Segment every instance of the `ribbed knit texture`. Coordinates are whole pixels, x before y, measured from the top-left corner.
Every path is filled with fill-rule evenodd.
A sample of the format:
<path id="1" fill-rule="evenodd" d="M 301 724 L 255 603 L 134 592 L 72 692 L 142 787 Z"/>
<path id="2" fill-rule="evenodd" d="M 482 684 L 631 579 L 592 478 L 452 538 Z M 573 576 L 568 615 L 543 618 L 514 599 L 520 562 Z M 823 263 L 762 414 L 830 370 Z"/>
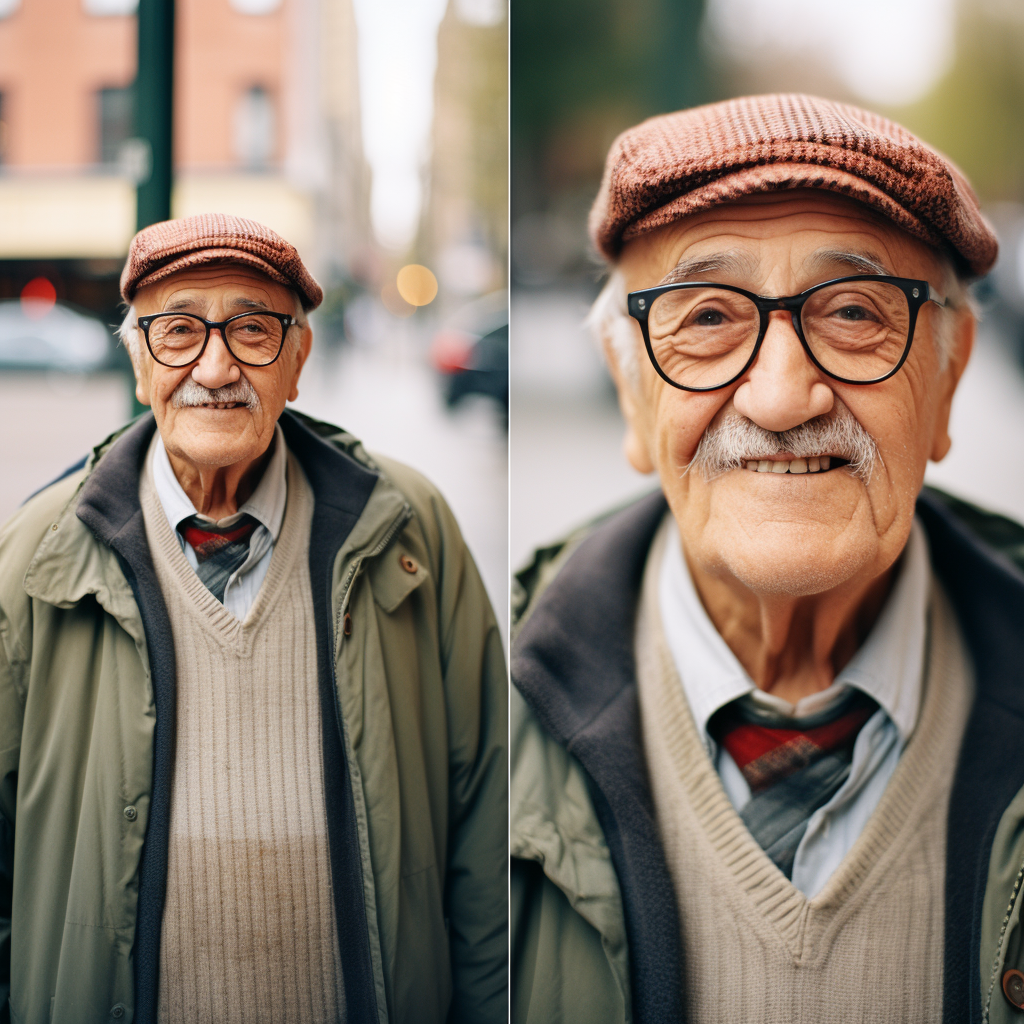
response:
<path id="1" fill-rule="evenodd" d="M 955 617 L 937 583 L 933 587 L 923 704 L 917 727 L 875 812 L 843 862 L 820 893 L 810 901 L 788 881 L 749 834 L 727 796 L 699 736 L 662 631 L 657 584 L 665 533 L 662 529 L 648 559 L 637 621 L 636 647 L 643 736 L 658 820 L 680 910 L 684 960 L 681 966 L 688 1021 L 712 1024 L 828 1024 L 933 1022 L 942 1018 L 946 814 L 953 772 L 970 701 L 972 675 Z"/>
<path id="2" fill-rule="evenodd" d="M 139 488 L 147 536 L 171 623 L 177 662 L 177 725 L 166 898 L 160 946 L 159 1021 L 163 1024 L 265 1024 L 272 1022 L 336 1022 L 343 1018 L 343 990 L 331 881 L 323 783 L 321 723 L 308 558 L 313 496 L 298 463 L 289 455 L 287 509 L 266 577 L 245 622 L 238 621 L 209 591 L 189 565 L 158 501 L 148 463 Z"/>

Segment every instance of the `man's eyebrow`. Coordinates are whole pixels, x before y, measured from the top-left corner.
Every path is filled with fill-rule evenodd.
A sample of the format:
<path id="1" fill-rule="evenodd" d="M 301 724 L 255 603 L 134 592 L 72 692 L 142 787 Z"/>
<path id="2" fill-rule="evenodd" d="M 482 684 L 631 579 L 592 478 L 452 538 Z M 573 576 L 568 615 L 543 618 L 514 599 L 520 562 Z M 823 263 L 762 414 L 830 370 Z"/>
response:
<path id="1" fill-rule="evenodd" d="M 661 280 L 660 284 L 672 284 L 685 281 L 692 277 L 708 273 L 723 271 L 752 277 L 757 269 L 758 261 L 750 253 L 730 251 L 685 259 L 681 259 L 671 271 Z"/>
<path id="2" fill-rule="evenodd" d="M 165 306 L 164 311 L 169 312 L 198 309 L 201 305 L 195 298 L 181 298 L 170 303 Z"/>
<path id="3" fill-rule="evenodd" d="M 892 271 L 873 253 L 861 250 L 851 251 L 828 248 L 822 248 L 813 253 L 807 261 L 808 268 L 813 272 L 827 272 L 835 268 L 847 268 L 863 274 L 891 275 Z"/>
<path id="4" fill-rule="evenodd" d="M 230 303 L 231 307 L 236 308 L 241 308 L 247 310 L 267 310 L 269 307 L 264 304 L 254 300 L 243 297 L 234 298 Z"/>

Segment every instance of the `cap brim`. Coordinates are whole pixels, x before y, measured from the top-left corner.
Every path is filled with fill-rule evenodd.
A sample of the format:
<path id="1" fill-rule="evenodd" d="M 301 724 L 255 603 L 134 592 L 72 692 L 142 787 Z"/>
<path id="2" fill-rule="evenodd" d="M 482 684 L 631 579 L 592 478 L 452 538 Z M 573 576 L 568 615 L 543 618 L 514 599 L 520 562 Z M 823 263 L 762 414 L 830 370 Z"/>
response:
<path id="1" fill-rule="evenodd" d="M 304 307 L 309 308 L 310 297 L 304 294 L 297 284 L 257 255 L 231 248 L 215 248 L 195 251 L 183 254 L 156 268 L 134 283 L 125 297 L 130 301 L 141 287 L 159 282 L 181 271 L 213 264 L 233 263 L 256 269 L 275 282 L 289 287 L 299 295 Z"/>
<path id="2" fill-rule="evenodd" d="M 867 205 L 909 233 L 933 247 L 948 250 L 948 243 L 920 219 L 874 185 L 844 170 L 812 164 L 780 163 L 746 168 L 733 172 L 677 197 L 649 212 L 627 226 L 620 235 L 619 252 L 624 243 L 688 216 L 750 195 L 803 188 L 819 189 L 843 195 Z"/>

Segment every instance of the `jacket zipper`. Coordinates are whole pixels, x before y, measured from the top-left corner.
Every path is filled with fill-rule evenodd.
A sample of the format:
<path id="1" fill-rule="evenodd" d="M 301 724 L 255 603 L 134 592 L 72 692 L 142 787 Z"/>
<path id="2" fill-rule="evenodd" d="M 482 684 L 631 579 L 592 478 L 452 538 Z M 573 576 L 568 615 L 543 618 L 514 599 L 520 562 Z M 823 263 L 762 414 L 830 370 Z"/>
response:
<path id="1" fill-rule="evenodd" d="M 1024 862 L 1017 874 L 1011 894 L 1010 900 L 1001 926 L 995 959 L 993 963 L 988 990 L 983 1011 L 982 1024 L 988 1024 L 993 993 L 997 980 L 999 959 L 1002 952 L 1006 931 L 1021 885 L 1024 880 Z"/>
<path id="2" fill-rule="evenodd" d="M 395 536 L 413 516 L 410 506 L 406 505 L 380 541 L 373 549 L 354 560 L 343 581 L 341 598 L 338 615 L 334 622 L 334 635 L 330 638 L 332 652 L 341 629 L 343 616 L 347 607 L 351 586 L 359 570 L 366 559 L 375 557 L 385 550 Z M 330 661 L 330 671 L 334 700 L 335 724 L 346 760 L 348 760 L 348 751 L 337 688 L 337 678 L 334 653 Z M 387 1020 L 387 1011 L 385 1006 L 382 1019 L 381 1008 L 376 999 L 376 972 L 371 952 L 371 975 L 373 979 L 374 1001 L 377 1021 Z M 349 786 L 353 785 L 350 777 Z"/>

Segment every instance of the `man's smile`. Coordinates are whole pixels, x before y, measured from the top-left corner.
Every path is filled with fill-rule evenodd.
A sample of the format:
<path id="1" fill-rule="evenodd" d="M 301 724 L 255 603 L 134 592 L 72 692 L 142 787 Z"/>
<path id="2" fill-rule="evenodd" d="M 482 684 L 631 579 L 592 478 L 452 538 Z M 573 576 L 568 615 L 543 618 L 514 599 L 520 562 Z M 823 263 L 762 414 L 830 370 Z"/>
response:
<path id="1" fill-rule="evenodd" d="M 760 473 L 785 474 L 817 474 L 824 473 L 848 464 L 848 460 L 835 456 L 824 455 L 819 457 L 803 458 L 779 458 L 755 460 L 747 460 L 744 464 L 746 470 Z"/>

